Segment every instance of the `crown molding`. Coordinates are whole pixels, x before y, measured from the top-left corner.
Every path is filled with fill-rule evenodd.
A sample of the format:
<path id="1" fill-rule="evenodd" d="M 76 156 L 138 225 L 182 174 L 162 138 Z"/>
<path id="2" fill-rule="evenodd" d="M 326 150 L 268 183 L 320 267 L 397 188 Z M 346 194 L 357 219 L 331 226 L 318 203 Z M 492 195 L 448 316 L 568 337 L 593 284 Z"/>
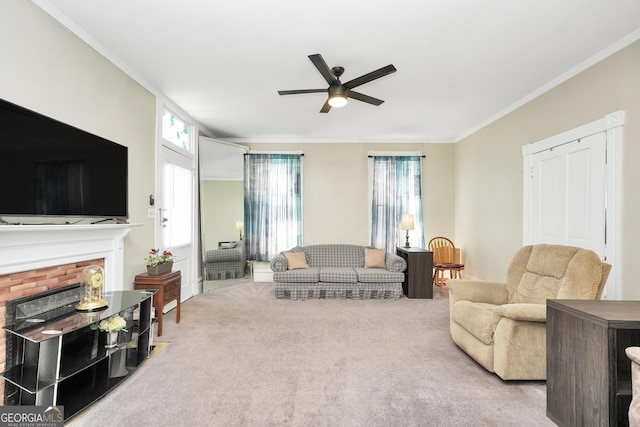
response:
<path id="1" fill-rule="evenodd" d="M 373 137 L 369 138 L 341 138 L 337 137 L 327 138 L 315 138 L 293 137 L 289 136 L 287 137 L 275 137 L 219 138 L 235 144 L 240 143 L 265 144 L 269 143 L 298 144 L 312 144 L 316 143 L 329 144 L 346 144 L 369 143 L 423 143 L 454 143 L 457 141 L 452 138 L 377 138 Z"/>
<path id="2" fill-rule="evenodd" d="M 640 29 L 639 28 L 591 57 L 568 70 L 539 88 L 503 110 L 485 120 L 474 127 L 469 129 L 456 138 L 455 143 L 469 136 L 510 113 L 541 95 L 545 93 L 596 64 L 640 39 Z"/>

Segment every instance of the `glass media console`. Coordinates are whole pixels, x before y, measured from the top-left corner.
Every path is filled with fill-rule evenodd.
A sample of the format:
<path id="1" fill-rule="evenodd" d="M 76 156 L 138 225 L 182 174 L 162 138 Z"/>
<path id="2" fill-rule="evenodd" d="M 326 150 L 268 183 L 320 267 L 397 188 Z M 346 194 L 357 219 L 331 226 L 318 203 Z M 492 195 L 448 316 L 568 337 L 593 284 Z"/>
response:
<path id="1" fill-rule="evenodd" d="M 42 314 L 19 320 L 5 327 L 7 343 L 10 348 L 11 357 L 7 359 L 6 369 L 3 375 L 5 379 L 5 405 L 39 405 L 64 406 L 65 421 L 70 418 L 105 394 L 129 375 L 149 356 L 151 349 L 152 291 L 124 291 L 103 294 L 109 305 L 104 311 L 86 313 L 75 311 L 75 305 L 70 304 Z M 97 326 L 100 321 L 117 314 L 126 320 L 126 330 L 118 332 L 117 345 L 112 347 L 108 345 L 106 332 L 100 331 Z"/>

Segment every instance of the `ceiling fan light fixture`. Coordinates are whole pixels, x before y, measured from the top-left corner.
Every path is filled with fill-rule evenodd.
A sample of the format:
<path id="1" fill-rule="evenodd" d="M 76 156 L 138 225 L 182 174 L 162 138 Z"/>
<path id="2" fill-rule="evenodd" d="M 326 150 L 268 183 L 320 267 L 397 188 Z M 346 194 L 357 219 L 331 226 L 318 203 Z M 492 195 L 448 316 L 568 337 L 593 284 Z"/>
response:
<path id="1" fill-rule="evenodd" d="M 332 107 L 338 108 L 347 105 L 347 90 L 341 85 L 336 86 L 331 86 L 328 90 L 329 97 L 328 100 L 328 104 Z"/>
<path id="2" fill-rule="evenodd" d="M 328 97 L 319 112 L 322 113 L 328 113 L 334 107 L 344 107 L 348 102 L 348 98 L 352 98 L 362 102 L 377 106 L 381 105 L 385 101 L 354 91 L 353 89 L 377 79 L 397 71 L 397 69 L 391 64 L 368 73 L 354 79 L 350 80 L 343 84 L 340 79 L 344 72 L 344 68 L 337 66 L 330 69 L 320 54 L 313 54 L 308 56 L 312 63 L 329 85 L 328 89 L 314 89 L 280 90 L 277 92 L 281 95 L 286 95 L 316 93 L 328 92 Z"/>
<path id="3" fill-rule="evenodd" d="M 337 108 L 345 106 L 348 102 L 346 96 L 342 95 L 334 95 L 329 98 L 328 102 L 331 107 Z"/>

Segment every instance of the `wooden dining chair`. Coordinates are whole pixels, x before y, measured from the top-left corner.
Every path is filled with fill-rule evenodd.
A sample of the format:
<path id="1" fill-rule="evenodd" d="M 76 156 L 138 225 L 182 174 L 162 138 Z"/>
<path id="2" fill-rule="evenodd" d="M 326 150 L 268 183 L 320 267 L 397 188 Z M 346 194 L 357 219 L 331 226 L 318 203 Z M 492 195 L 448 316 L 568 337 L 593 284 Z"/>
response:
<path id="1" fill-rule="evenodd" d="M 439 236 L 431 239 L 428 244 L 428 250 L 433 253 L 433 285 L 440 287 L 440 293 L 444 295 L 444 289 L 446 285 L 445 271 L 449 271 L 449 279 L 462 278 L 462 270 L 464 270 L 464 264 L 457 262 L 456 255 L 456 248 L 452 241 L 448 238 Z"/>

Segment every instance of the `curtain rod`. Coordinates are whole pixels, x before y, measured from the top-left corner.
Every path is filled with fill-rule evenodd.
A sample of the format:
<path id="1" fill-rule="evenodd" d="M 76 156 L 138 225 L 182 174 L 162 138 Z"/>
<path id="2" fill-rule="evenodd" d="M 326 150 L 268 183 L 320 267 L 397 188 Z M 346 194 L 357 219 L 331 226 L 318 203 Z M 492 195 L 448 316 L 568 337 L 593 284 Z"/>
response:
<path id="1" fill-rule="evenodd" d="M 243 153 L 243 156 L 245 156 L 253 154 L 278 154 L 293 155 L 297 155 L 304 156 L 304 153 L 302 152 L 257 152 L 253 151 L 255 152 L 249 152 Z"/>
<path id="2" fill-rule="evenodd" d="M 395 155 L 368 155 L 368 158 L 381 157 L 417 157 L 426 158 L 426 155 L 418 155 L 420 156 L 412 155 L 407 155 L 397 154 Z"/>

